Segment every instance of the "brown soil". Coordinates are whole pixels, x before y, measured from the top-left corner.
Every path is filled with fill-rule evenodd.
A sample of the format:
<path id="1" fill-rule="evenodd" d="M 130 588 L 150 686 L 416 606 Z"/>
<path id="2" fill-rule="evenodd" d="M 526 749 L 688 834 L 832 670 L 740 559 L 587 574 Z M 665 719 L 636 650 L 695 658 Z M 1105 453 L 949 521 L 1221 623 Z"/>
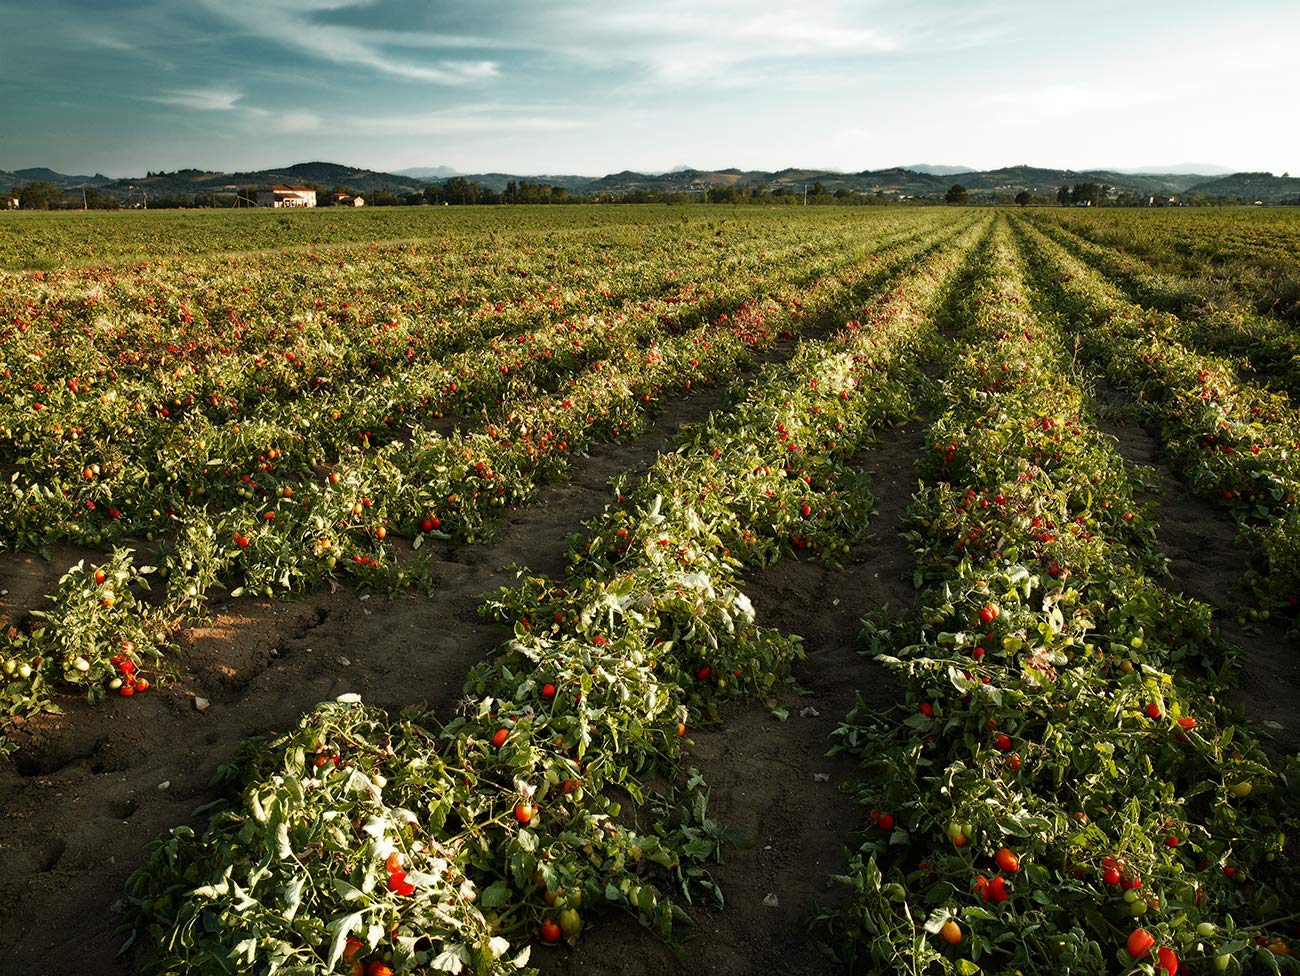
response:
<path id="1" fill-rule="evenodd" d="M 1188 491 L 1163 454 L 1156 438 L 1139 424 L 1112 418 L 1102 423 L 1102 428 L 1117 438 L 1119 451 L 1128 462 L 1142 467 L 1141 477 L 1155 485 L 1145 499 L 1155 504 L 1158 544 L 1169 560 L 1168 587 L 1214 607 L 1216 626 L 1221 636 L 1243 649 L 1237 685 L 1230 698 L 1272 751 L 1281 754 L 1300 751 L 1300 713 L 1295 704 L 1300 698 L 1300 656 L 1283 623 L 1275 619 L 1242 625 L 1237 620 L 1237 606 L 1252 602 L 1238 587 L 1249 565 L 1249 556 L 1238 540 L 1238 524 L 1222 508 Z M 1103 399 L 1120 403 L 1120 395 L 1109 387 L 1099 391 Z"/>
<path id="2" fill-rule="evenodd" d="M 811 944 L 801 917 L 816 903 L 832 903 L 837 896 L 829 875 L 845 870 L 844 833 L 861 825 L 862 813 L 840 788 L 855 776 L 856 764 L 842 757 L 828 758 L 829 736 L 860 694 L 868 705 L 885 710 L 900 697 L 886 670 L 857 652 L 862 616 L 875 609 L 910 609 L 916 596 L 910 580 L 915 556 L 898 532 L 912 491 L 911 470 L 919 447 L 920 425 L 910 424 L 863 451 L 858 460 L 878 495 L 872 535 L 850 552 L 843 571 L 833 571 L 815 562 L 789 559 L 750 573 L 744 588 L 756 606 L 759 623 L 802 636 L 807 659 L 795 673 L 800 686 L 781 696 L 790 716 L 784 723 L 760 706 L 736 706 L 725 712 L 722 726 L 695 734 L 691 758 L 710 784 L 713 816 L 753 842 L 748 848 L 730 848 L 712 874 L 726 898 L 723 911 L 701 911 L 680 959 L 656 936 L 625 915 L 596 919 L 573 950 L 539 948 L 533 959 L 548 976 L 571 973 L 647 976 L 668 972 L 736 976 L 762 972 L 810 976 L 838 971 Z M 777 905 L 763 904 L 773 894 Z"/>
<path id="3" fill-rule="evenodd" d="M 518 566 L 546 575 L 562 575 L 568 536 L 607 505 L 613 475 L 643 473 L 682 424 L 701 421 L 726 401 L 721 386 L 667 403 L 651 431 L 631 443 L 600 445 L 574 463 L 569 482 L 547 486 L 533 505 L 507 513 L 492 545 L 444 546 L 433 552 L 433 593 L 368 598 L 345 587 L 288 603 L 241 600 L 216 606 L 211 624 L 184 632 L 176 675 L 148 695 L 91 706 L 77 697 L 60 700 L 64 712 L 21 722 L 14 735 L 19 747 L 11 762 L 0 762 L 0 871 L 9 897 L 0 902 L 0 955 L 15 972 L 125 974 L 132 971 L 131 959 L 114 959 L 120 942 L 114 905 L 148 841 L 169 827 L 192 821 L 192 811 L 210 798 L 208 780 L 246 736 L 283 732 L 318 702 L 355 691 L 373 704 L 394 710 L 419 700 L 444 713 L 455 707 L 468 669 L 502 640 L 504 632 L 478 618 L 482 594 L 514 582 Z M 764 741 L 785 755 L 786 771 L 814 762 L 833 723 L 850 705 L 850 684 L 812 696 L 821 719 L 797 718 L 767 734 L 761 716 L 738 714 L 729 730 L 700 736 L 700 761 L 717 770 L 735 765 L 735 776 L 715 775 L 717 812 L 729 825 L 750 830 L 764 804 L 749 805 L 744 767 L 725 758 L 730 739 Z M 0 623 L 18 622 L 76 559 L 97 556 L 62 546 L 49 560 L 9 555 L 0 564 Z M 783 820 L 770 820 L 759 851 L 767 865 L 779 860 L 808 884 L 822 884 L 826 871 L 806 871 L 786 843 L 762 851 L 780 833 L 795 832 L 804 818 L 796 804 Z M 725 917 L 733 952 L 746 957 L 742 942 L 770 922 L 771 910 L 760 906 L 752 918 L 732 908 Z M 857 667 L 852 647 L 863 587 L 844 590 L 839 620 L 843 657 Z M 833 809 L 848 814 L 848 803 L 825 788 L 833 801 L 816 836 L 817 851 L 835 852 Z M 785 339 L 759 357 L 761 362 L 786 358 L 796 343 Z M 794 913 L 808 901 L 793 892 L 782 902 Z M 821 571 L 792 564 L 790 574 Z M 650 953 L 665 950 L 649 935 Z M 200 713 L 196 696 L 211 703 Z M 792 784 L 789 801 L 803 793 Z M 826 321 L 808 335 L 829 330 Z M 805 594 L 806 582 L 789 591 Z"/>
<path id="4" fill-rule="evenodd" d="M 72 696 L 59 701 L 64 711 L 23 722 L 15 732 L 19 747 L 11 763 L 0 763 L 0 875 L 6 878 L 6 897 L 0 905 L 0 958 L 16 972 L 126 974 L 129 962 L 113 958 L 120 942 L 112 909 L 146 842 L 166 828 L 190 821 L 193 810 L 210 798 L 207 782 L 244 737 L 289 729 L 314 704 L 350 691 L 391 710 L 420 700 L 445 713 L 455 706 L 467 671 L 506 636 L 499 628 L 481 621 L 476 611 L 484 592 L 513 583 L 517 566 L 552 575 L 562 572 L 567 537 L 609 501 L 608 479 L 615 473 L 644 471 L 682 424 L 702 420 L 723 401 L 722 389 L 711 388 L 669 403 L 648 434 L 631 443 L 600 445 L 574 464 L 572 482 L 546 487 L 535 505 L 508 513 L 492 546 L 448 546 L 433 555 L 433 593 L 366 598 L 345 587 L 287 603 L 241 600 L 217 606 L 212 624 L 185 632 L 175 678 L 146 696 L 91 705 Z M 7 624 L 36 606 L 69 565 L 90 554 L 64 547 L 48 562 L 37 557 L 5 557 L 0 618 Z M 195 708 L 196 695 L 211 702 L 202 713 Z"/>

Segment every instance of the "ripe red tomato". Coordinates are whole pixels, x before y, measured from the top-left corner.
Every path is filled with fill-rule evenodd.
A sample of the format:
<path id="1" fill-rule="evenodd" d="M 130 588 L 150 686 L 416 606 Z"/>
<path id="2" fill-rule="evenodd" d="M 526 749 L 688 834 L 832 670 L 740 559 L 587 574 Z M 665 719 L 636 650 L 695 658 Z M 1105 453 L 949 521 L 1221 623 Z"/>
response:
<path id="1" fill-rule="evenodd" d="M 530 823 L 534 816 L 535 808 L 532 804 L 525 801 L 521 801 L 514 807 L 514 815 L 517 821 L 521 824 L 526 824 Z"/>
<path id="2" fill-rule="evenodd" d="M 894 828 L 895 822 L 894 816 L 890 813 L 884 813 L 880 816 L 879 823 L 881 830 L 890 831 Z"/>
<path id="3" fill-rule="evenodd" d="M 559 925 L 553 920 L 548 918 L 543 921 L 540 928 L 540 935 L 544 942 L 551 943 L 555 943 L 559 941 L 561 937 L 562 931 Z"/>
<path id="4" fill-rule="evenodd" d="M 1145 712 L 1148 717 L 1152 719 L 1158 719 L 1162 713 L 1158 704 L 1153 702 L 1147 704 L 1145 707 Z"/>
<path id="5" fill-rule="evenodd" d="M 1121 879 L 1121 875 L 1118 869 L 1114 867 L 1110 867 L 1103 870 L 1103 881 L 1107 884 L 1113 886 L 1119 886 Z"/>
<path id="6" fill-rule="evenodd" d="M 401 870 L 403 866 L 401 854 L 395 851 L 389 854 L 385 862 L 385 866 L 390 875 Z"/>
<path id="7" fill-rule="evenodd" d="M 1019 868 L 1019 859 L 1017 854 L 1005 847 L 998 850 L 995 858 L 999 868 L 1006 873 L 1016 873 Z"/>
<path id="8" fill-rule="evenodd" d="M 989 900 L 995 903 L 1001 903 L 1007 901 L 1010 896 L 1007 890 L 1005 878 L 999 875 L 994 877 L 989 883 L 988 888 Z"/>
<path id="9" fill-rule="evenodd" d="M 1004 733 L 999 733 L 994 740 L 994 746 L 997 750 L 1005 753 L 1010 752 L 1013 747 L 1013 742 L 1010 736 Z"/>
<path id="10" fill-rule="evenodd" d="M 390 874 L 387 883 L 388 890 L 401 896 L 408 896 L 415 892 L 415 886 L 406 880 L 407 872 L 399 870 Z"/>
<path id="11" fill-rule="evenodd" d="M 381 961 L 376 960 L 369 963 L 366 967 L 365 972 L 365 976 L 393 976 L 393 971 L 388 965 Z"/>
<path id="12" fill-rule="evenodd" d="M 1133 959 L 1140 959 L 1147 955 L 1154 944 L 1154 939 L 1145 929 L 1137 928 L 1127 938 L 1127 951 Z"/>
<path id="13" fill-rule="evenodd" d="M 547 699 L 550 699 L 554 697 L 556 693 L 556 689 L 554 685 L 550 683 L 548 683 L 543 686 L 542 692 L 542 696 Z"/>
<path id="14" fill-rule="evenodd" d="M 918 709 L 921 714 L 928 718 L 933 718 L 934 713 L 934 709 L 932 704 L 928 702 L 921 702 Z"/>
<path id="15" fill-rule="evenodd" d="M 1157 962 L 1156 969 L 1157 973 L 1164 971 L 1170 976 L 1175 976 L 1179 967 L 1179 962 L 1176 953 L 1171 949 L 1167 947 L 1161 947 L 1157 952 Z"/>
<path id="16" fill-rule="evenodd" d="M 499 748 L 504 745 L 508 738 L 509 733 L 507 729 L 501 728 L 493 735 L 492 740 L 493 745 Z"/>
<path id="17" fill-rule="evenodd" d="M 1198 721 L 1194 718 L 1189 716 L 1185 716 L 1177 719 L 1177 724 L 1184 729 L 1190 729 L 1196 727 Z"/>
<path id="18" fill-rule="evenodd" d="M 982 623 L 988 624 L 998 617 L 999 611 L 997 607 L 991 604 L 986 604 L 979 610 L 979 618 Z"/>
<path id="19" fill-rule="evenodd" d="M 707 681 L 711 676 L 712 672 L 711 667 L 706 665 L 698 668 L 696 675 L 697 679 L 701 681 Z"/>

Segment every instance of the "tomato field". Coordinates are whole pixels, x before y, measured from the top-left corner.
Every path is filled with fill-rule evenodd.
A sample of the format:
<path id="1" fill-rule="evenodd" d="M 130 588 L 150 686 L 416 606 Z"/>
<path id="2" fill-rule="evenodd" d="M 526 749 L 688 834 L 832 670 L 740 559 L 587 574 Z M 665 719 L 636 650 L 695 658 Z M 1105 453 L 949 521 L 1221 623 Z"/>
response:
<path id="1" fill-rule="evenodd" d="M 302 213 L 16 214 L 0 221 L 0 856 L 11 896 L 0 907 L 0 970 L 17 972 L 338 974 L 475 973 L 1300 973 L 1300 375 L 1300 216 L 1291 210 L 1165 213 L 947 207 L 763 208 L 569 206 Z"/>

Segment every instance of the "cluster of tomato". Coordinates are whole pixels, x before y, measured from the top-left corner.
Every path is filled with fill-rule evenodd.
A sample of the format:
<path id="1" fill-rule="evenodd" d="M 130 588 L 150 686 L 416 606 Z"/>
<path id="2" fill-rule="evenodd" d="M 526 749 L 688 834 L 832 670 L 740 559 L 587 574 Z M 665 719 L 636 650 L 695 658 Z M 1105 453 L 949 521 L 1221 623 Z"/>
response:
<path id="1" fill-rule="evenodd" d="M 818 919 L 847 959 L 917 951 L 912 920 L 930 914 L 926 930 L 969 955 L 933 954 L 946 972 L 969 971 L 970 960 L 996 955 L 999 968 L 1024 968 L 1046 951 L 1064 968 L 1102 972 L 1093 961 L 1118 926 L 1149 912 L 1163 916 L 1146 950 L 1168 974 L 1177 970 L 1179 952 L 1210 953 L 1221 968 L 1232 968 L 1244 917 L 1260 928 L 1273 912 L 1267 891 L 1191 878 L 1194 857 L 1239 873 L 1227 859 L 1245 856 L 1281 890 L 1298 889 L 1277 843 L 1297 817 L 1293 807 L 1240 806 L 1271 774 L 1258 747 L 1221 706 L 1222 678 L 1164 671 L 1197 654 L 1219 675 L 1225 650 L 1209 636 L 1209 609 L 1166 593 L 1137 567 L 1162 568 L 1149 522 L 1129 504 L 1134 492 L 1114 444 L 1089 425 L 1083 394 L 1064 377 L 1063 343 L 1056 327 L 1036 319 L 1014 248 L 1002 232 L 991 238 L 956 309 L 969 347 L 959 348 L 947 370 L 948 409 L 932 427 L 926 473 L 932 476 L 915 500 L 910 520 L 922 540 L 920 621 L 869 630 L 916 709 L 902 721 L 855 712 L 842 740 L 868 771 L 859 793 L 877 825 L 887 802 L 899 827 L 887 839 L 868 833 L 850 872 L 855 892 L 850 905 Z M 1144 896 L 1138 871 L 1103 858 L 1099 882 L 1125 891 L 1114 903 L 1098 904 L 1094 887 L 1084 884 L 1089 848 L 1108 841 L 1153 882 L 1155 890 Z M 969 510 L 978 511 L 997 541 L 1034 536 L 1032 549 L 1013 541 L 954 554 L 953 541 L 970 536 Z M 978 381 L 994 352 L 1019 367 L 991 398 Z M 1226 801 L 1203 811 L 1182 799 L 1219 780 Z M 1021 841 L 996 849 L 997 875 L 981 870 L 982 837 Z M 1217 951 L 1206 949 L 1208 917 L 1232 918 Z M 926 849 L 945 821 L 951 847 L 945 855 Z M 951 894 L 966 886 L 986 909 L 972 910 Z M 1140 783 L 1121 774 L 1135 765 L 1150 771 Z M 965 913 L 974 938 L 967 942 L 957 921 Z M 921 872 L 907 874 L 914 853 L 923 853 Z"/>
<path id="2" fill-rule="evenodd" d="M 1230 320 L 1215 315 L 1212 326 L 1194 331 L 1174 315 L 1152 311 L 1118 296 L 1108 281 L 1059 242 L 1027 227 L 1034 244 L 1032 258 L 1043 276 L 1054 283 L 1054 297 L 1079 326 L 1080 351 L 1104 370 L 1108 380 L 1132 394 L 1161 432 L 1162 446 L 1190 487 L 1225 506 L 1252 530 L 1245 534 L 1257 562 L 1249 578 L 1263 604 L 1258 613 L 1288 609 L 1300 565 L 1300 413 L 1293 398 L 1258 383 L 1240 381 L 1234 360 L 1203 349 L 1211 337 L 1218 341 L 1233 333 Z M 1243 342 L 1246 351 L 1277 340 L 1272 325 L 1252 327 Z M 1283 361 L 1294 369 L 1295 351 L 1288 349 Z"/>

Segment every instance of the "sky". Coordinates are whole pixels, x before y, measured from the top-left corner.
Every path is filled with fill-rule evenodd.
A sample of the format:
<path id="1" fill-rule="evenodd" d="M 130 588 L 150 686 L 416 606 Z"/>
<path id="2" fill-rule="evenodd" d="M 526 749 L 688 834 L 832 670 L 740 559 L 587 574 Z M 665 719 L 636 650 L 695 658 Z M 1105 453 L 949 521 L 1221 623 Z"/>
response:
<path id="1" fill-rule="evenodd" d="M 1020 163 L 1074 169 L 1196 163 L 1300 175 L 1300 3 L 1295 0 L 1094 0 L 1085 4 L 1055 0 L 656 0 L 652 2 L 507 0 L 0 0 L 0 169 L 48 166 L 63 173 L 127 176 L 186 167 L 232 172 L 320 159 L 386 171 L 444 165 L 459 171 L 597 175 L 626 169 L 823 167 L 851 171 L 926 162 L 989 168 Z"/>

